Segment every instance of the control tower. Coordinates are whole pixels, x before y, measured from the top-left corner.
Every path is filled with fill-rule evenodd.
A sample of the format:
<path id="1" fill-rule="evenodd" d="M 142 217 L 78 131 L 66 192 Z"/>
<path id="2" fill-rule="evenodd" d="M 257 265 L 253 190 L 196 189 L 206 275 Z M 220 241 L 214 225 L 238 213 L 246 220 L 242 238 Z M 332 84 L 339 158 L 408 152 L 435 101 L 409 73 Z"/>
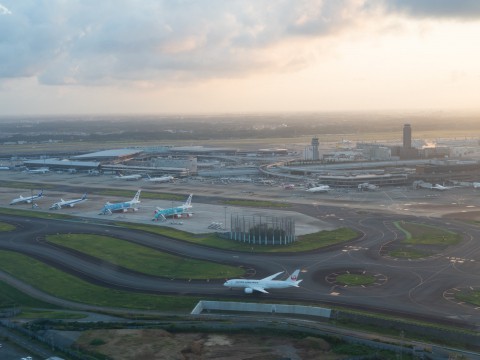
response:
<path id="1" fill-rule="evenodd" d="M 412 145 L 411 130 L 411 125 L 409 124 L 405 124 L 403 128 L 403 148 L 406 149 L 411 149 Z"/>
<path id="2" fill-rule="evenodd" d="M 312 156 L 312 160 L 319 160 L 319 140 L 317 137 L 313 137 L 311 142 Z"/>

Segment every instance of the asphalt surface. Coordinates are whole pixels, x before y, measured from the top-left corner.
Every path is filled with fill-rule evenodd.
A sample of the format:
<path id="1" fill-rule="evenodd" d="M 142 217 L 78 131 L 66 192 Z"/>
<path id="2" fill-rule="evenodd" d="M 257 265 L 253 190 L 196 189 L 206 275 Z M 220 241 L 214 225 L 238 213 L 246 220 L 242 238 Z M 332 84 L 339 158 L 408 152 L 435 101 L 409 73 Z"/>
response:
<path id="1" fill-rule="evenodd" d="M 99 224 L 98 219 L 116 220 L 125 218 L 130 221 L 151 222 L 148 216 L 138 213 L 106 218 L 97 215 L 97 209 L 106 199 L 98 197 L 73 209 L 65 209 L 65 213 L 81 216 L 78 221 L 59 221 L 0 215 L 0 221 L 16 224 L 17 230 L 0 235 L 0 248 L 24 253 L 89 281 L 109 287 L 143 292 L 228 298 L 241 301 L 254 298 L 302 301 L 320 306 L 342 305 L 422 319 L 458 324 L 476 328 L 480 326 L 480 308 L 455 301 L 453 294 L 457 291 L 480 288 L 480 227 L 471 224 L 447 219 L 441 216 L 450 213 L 463 213 L 480 209 L 480 201 L 476 192 L 471 189 L 455 189 L 444 193 L 400 188 L 361 193 L 341 190 L 323 194 L 306 194 L 300 190 L 286 191 L 278 187 L 261 187 L 250 185 L 216 185 L 187 181 L 179 183 L 156 186 L 150 190 L 185 194 L 194 192 L 194 208 L 206 203 L 215 204 L 218 198 L 229 197 L 244 198 L 254 194 L 253 199 L 271 199 L 294 203 L 292 209 L 302 218 L 307 214 L 311 228 L 329 229 L 344 226 L 358 230 L 363 236 L 344 245 L 306 253 L 276 254 L 242 253 L 208 248 L 146 233 Z M 287 274 L 297 268 L 303 269 L 301 286 L 297 289 L 272 290 L 270 294 L 245 294 L 240 290 L 230 290 L 222 286 L 223 280 L 211 280 L 193 281 L 149 276 L 124 269 L 75 252 L 48 244 L 43 240 L 46 234 L 87 232 L 109 235 L 181 256 L 244 267 L 248 276 L 259 278 L 284 270 Z M 411 221 L 436 226 L 459 233 L 462 237 L 460 244 L 442 249 L 427 258 L 415 260 L 391 258 L 387 250 L 404 235 L 393 225 L 398 220 Z M 58 184 L 55 195 L 65 192 L 76 191 L 63 197 L 72 198 L 89 188 L 112 186 L 112 178 L 74 176 L 61 183 L 56 179 L 66 175 L 51 174 L 34 178 L 45 183 Z M 335 276 L 349 272 L 375 276 L 375 284 L 368 286 L 343 286 L 335 282 Z M 17 195 L 15 190 L 3 188 L 0 196 L 4 203 Z M 210 219 L 194 216 L 192 223 L 202 223 L 199 229 L 205 231 Z M 120 187 L 133 190 L 139 186 L 137 182 L 123 182 Z M 30 176 L 15 173 L 12 179 L 32 181 Z M 216 218 L 224 218 L 225 207 L 217 205 Z M 53 195 L 46 203 L 58 201 Z M 268 214 L 273 210 L 263 209 L 263 213 Z"/>

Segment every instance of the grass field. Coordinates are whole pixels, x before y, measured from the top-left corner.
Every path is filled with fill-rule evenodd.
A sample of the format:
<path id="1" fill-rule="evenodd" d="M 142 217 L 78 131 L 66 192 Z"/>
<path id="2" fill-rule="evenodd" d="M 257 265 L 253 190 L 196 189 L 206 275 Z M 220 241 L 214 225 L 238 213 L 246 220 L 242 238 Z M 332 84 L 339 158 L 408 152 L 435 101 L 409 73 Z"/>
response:
<path id="1" fill-rule="evenodd" d="M 446 246 L 458 244 L 461 240 L 461 236 L 459 234 L 436 227 L 416 223 L 410 222 L 403 222 L 397 221 L 394 225 L 406 234 L 406 238 L 402 243 L 416 245 L 435 245 Z"/>
<path id="2" fill-rule="evenodd" d="M 63 299 L 98 306 L 115 307 L 129 309 L 156 310 L 169 311 L 173 312 L 191 310 L 200 298 L 181 296 L 172 296 L 137 293 L 106 288 L 91 284 L 72 275 L 63 272 L 27 256 L 13 252 L 0 250 L 0 270 L 4 271 L 24 282 L 29 284 L 44 292 Z"/>
<path id="3" fill-rule="evenodd" d="M 456 292 L 454 296 L 458 300 L 463 301 L 472 304 L 476 306 L 480 306 L 480 290 L 467 290 L 469 291 L 462 290 L 464 291 Z"/>
<path id="4" fill-rule="evenodd" d="M 372 275 L 356 274 L 343 274 L 336 277 L 336 281 L 342 284 L 352 286 L 369 285 L 374 283 L 376 278 Z"/>
<path id="5" fill-rule="evenodd" d="M 175 256 L 123 240 L 106 236 L 87 234 L 59 234 L 55 235 L 48 235 L 46 239 L 48 242 L 67 247 L 114 264 L 139 272 L 151 275 L 171 278 L 194 279 L 222 279 L 242 276 L 245 272 L 238 267 L 223 265 L 216 263 Z"/>
<path id="6" fill-rule="evenodd" d="M 233 200 L 223 200 L 222 203 L 227 205 L 234 206 L 254 207 L 267 208 L 287 208 L 291 207 L 291 204 L 280 202 L 269 201 L 257 200 L 231 199 Z"/>
<path id="7" fill-rule="evenodd" d="M 51 308 L 54 309 L 59 307 L 53 305 L 36 299 L 31 297 L 9 285 L 4 282 L 0 281 L 0 308 L 26 307 L 33 308 L 43 308 L 47 309 Z"/>
<path id="8" fill-rule="evenodd" d="M 310 251 L 320 249 L 327 246 L 338 244 L 352 240 L 360 235 L 352 229 L 348 228 L 341 228 L 329 231 L 322 231 L 310 234 L 298 236 L 297 241 L 292 244 L 283 246 L 253 245 L 237 241 L 221 238 L 215 234 L 210 234 L 196 235 L 172 228 L 160 227 L 148 225 L 129 223 L 118 223 L 118 225 L 123 227 L 150 232 L 160 235 L 211 247 L 235 251 L 252 252 L 289 252 Z"/>
<path id="9" fill-rule="evenodd" d="M 16 228 L 15 226 L 4 222 L 0 222 L 0 232 L 5 232 L 12 231 Z"/>
<path id="10" fill-rule="evenodd" d="M 416 249 L 408 249 L 400 248 L 402 249 L 397 249 L 390 252 L 389 255 L 393 257 L 402 258 L 416 259 L 423 258 L 429 256 L 427 253 L 415 250 Z"/>

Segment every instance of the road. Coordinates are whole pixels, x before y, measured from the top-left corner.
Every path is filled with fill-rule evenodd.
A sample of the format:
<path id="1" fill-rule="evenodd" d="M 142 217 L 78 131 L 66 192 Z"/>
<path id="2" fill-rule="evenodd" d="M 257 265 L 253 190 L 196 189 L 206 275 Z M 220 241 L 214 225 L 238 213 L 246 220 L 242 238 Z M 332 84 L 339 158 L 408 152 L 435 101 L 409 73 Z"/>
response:
<path id="1" fill-rule="evenodd" d="M 362 236 L 346 245 L 330 247 L 321 251 L 283 254 L 243 253 L 209 248 L 142 232 L 93 223 L 91 219 L 83 221 L 59 221 L 1 215 L 0 220 L 17 226 L 16 230 L 1 234 L 0 249 L 17 251 L 36 258 L 93 283 L 114 288 L 154 293 L 230 298 L 241 301 L 254 298 L 304 301 L 322 306 L 335 304 L 442 322 L 456 323 L 476 327 L 480 324 L 480 310 L 472 306 L 455 302 L 449 294 L 456 289 L 479 286 L 480 282 L 480 245 L 474 240 L 480 238 L 480 229 L 472 225 L 445 221 L 441 219 L 395 214 L 381 214 L 372 211 L 323 206 L 321 210 L 310 208 L 312 215 L 320 217 L 330 213 L 329 221 L 338 225 L 351 227 L 361 232 Z M 272 290 L 271 294 L 245 294 L 241 291 L 230 290 L 222 286 L 223 280 L 204 280 L 194 281 L 154 277 L 128 270 L 44 242 L 45 235 L 57 233 L 92 233 L 112 236 L 181 256 L 240 266 L 252 270 L 248 273 L 260 278 L 282 270 L 289 272 L 299 267 L 305 270 L 300 277 L 304 279 L 299 289 Z M 462 242 L 428 258 L 417 260 L 399 260 L 385 255 L 385 247 L 400 236 L 399 231 L 392 223 L 399 220 L 414 221 L 441 227 L 462 234 Z M 372 274 L 377 280 L 372 286 L 344 287 L 331 280 L 337 275 L 346 272 Z"/>

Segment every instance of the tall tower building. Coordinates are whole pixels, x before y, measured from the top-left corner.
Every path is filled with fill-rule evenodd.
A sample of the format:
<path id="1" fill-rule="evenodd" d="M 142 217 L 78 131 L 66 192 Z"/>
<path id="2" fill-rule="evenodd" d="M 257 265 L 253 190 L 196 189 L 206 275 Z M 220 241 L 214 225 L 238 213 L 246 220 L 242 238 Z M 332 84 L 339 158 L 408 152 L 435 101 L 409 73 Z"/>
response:
<path id="1" fill-rule="evenodd" d="M 319 140 L 317 137 L 313 137 L 311 142 L 312 152 L 312 160 L 319 160 Z"/>
<path id="2" fill-rule="evenodd" d="M 411 128 L 410 124 L 405 124 L 403 128 L 403 148 L 405 149 L 409 149 L 412 147 Z"/>

